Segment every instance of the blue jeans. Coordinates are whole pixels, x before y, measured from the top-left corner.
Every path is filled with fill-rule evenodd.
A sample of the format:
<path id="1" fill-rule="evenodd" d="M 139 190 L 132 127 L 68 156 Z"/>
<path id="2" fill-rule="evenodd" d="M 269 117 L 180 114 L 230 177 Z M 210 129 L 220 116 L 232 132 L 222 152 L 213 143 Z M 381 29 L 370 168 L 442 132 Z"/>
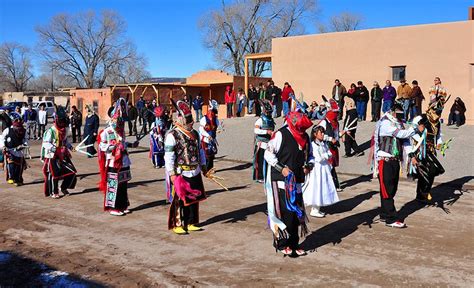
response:
<path id="1" fill-rule="evenodd" d="M 393 102 L 392 100 L 384 100 L 383 103 L 382 112 L 384 113 L 388 111 L 392 108 Z"/>
<path id="2" fill-rule="evenodd" d="M 238 103 L 238 105 L 237 116 L 239 117 L 242 115 L 240 115 L 242 111 L 244 105 L 244 101 L 242 100 L 241 99 Z"/>
<path id="3" fill-rule="evenodd" d="M 202 117 L 202 109 L 197 109 L 199 110 L 195 110 L 196 120 L 196 122 L 199 122 Z"/>
<path id="4" fill-rule="evenodd" d="M 274 105 L 273 104 L 272 109 L 273 107 L 272 118 L 276 118 L 277 114 L 277 107 L 278 106 Z"/>
<path id="5" fill-rule="evenodd" d="M 403 99 L 405 100 L 403 100 L 403 104 L 404 120 L 406 121 L 408 120 L 410 109 L 410 100 Z"/>
<path id="6" fill-rule="evenodd" d="M 250 100 L 249 98 L 248 107 L 248 114 L 251 114 L 253 111 L 255 100 Z"/>
<path id="7" fill-rule="evenodd" d="M 283 101 L 282 106 L 283 113 L 285 117 L 286 117 L 286 116 L 289 112 L 289 102 L 287 101 Z"/>
<path id="8" fill-rule="evenodd" d="M 367 103 L 364 101 L 362 101 L 358 100 L 356 104 L 357 114 L 358 112 L 358 117 L 363 120 L 367 119 L 366 118 Z"/>

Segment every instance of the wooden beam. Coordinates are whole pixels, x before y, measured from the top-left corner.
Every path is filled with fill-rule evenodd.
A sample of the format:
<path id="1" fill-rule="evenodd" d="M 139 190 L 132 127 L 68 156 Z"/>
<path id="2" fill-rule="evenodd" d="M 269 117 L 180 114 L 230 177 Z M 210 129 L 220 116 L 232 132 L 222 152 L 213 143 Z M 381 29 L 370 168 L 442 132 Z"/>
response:
<path id="1" fill-rule="evenodd" d="M 245 58 L 244 63 L 244 88 L 245 94 L 248 98 L 248 60 L 249 59 Z"/>
<path id="2" fill-rule="evenodd" d="M 160 104 L 159 101 L 159 91 L 157 87 L 156 88 L 154 84 L 151 85 L 156 94 L 156 100 L 158 105 Z"/>
<path id="3" fill-rule="evenodd" d="M 134 85 L 127 85 L 127 86 L 131 92 L 132 94 L 132 103 L 135 104 L 135 91 L 137 90 L 138 86 L 139 85 L 135 85 L 135 88 L 131 89 L 133 88 L 130 87 Z"/>

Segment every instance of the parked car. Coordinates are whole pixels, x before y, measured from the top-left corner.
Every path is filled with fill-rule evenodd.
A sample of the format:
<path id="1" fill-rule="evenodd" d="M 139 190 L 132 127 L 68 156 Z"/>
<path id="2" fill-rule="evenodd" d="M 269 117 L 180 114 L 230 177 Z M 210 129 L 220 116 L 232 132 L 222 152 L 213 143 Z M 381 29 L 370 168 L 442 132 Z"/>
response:
<path id="1" fill-rule="evenodd" d="M 10 102 L 5 105 L 0 107 L 0 111 L 7 111 L 5 110 L 15 111 L 15 110 L 18 105 L 21 109 L 22 106 L 27 104 L 27 102 L 13 101 L 14 102 Z"/>
<path id="2" fill-rule="evenodd" d="M 52 117 L 55 111 L 55 106 L 53 102 L 51 101 L 33 101 L 32 104 L 34 110 L 38 111 L 40 106 L 43 105 L 45 106 L 45 110 L 47 111 L 47 117 Z"/>

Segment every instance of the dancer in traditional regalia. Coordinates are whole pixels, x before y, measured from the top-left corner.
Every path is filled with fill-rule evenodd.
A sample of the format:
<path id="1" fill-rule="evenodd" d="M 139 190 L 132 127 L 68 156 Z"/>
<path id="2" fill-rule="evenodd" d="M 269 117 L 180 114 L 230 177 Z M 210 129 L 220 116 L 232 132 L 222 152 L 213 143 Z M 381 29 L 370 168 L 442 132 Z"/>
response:
<path id="1" fill-rule="evenodd" d="M 159 105 L 154 109 L 155 121 L 151 126 L 150 137 L 150 155 L 151 161 L 155 169 L 156 168 L 160 168 L 165 165 L 164 156 L 165 151 L 164 148 L 164 138 L 167 130 L 166 123 L 164 118 L 165 112 L 165 106 Z"/>
<path id="2" fill-rule="evenodd" d="M 67 128 L 69 124 L 69 118 L 65 110 L 61 105 L 57 107 L 54 117 L 54 124 L 44 133 L 41 154 L 41 158 L 44 162 L 43 169 L 44 181 L 44 192 L 45 196 L 50 196 L 56 199 L 60 198 L 59 193 L 59 188 L 65 196 L 69 195 L 68 189 L 74 189 L 77 181 L 76 174 L 76 168 L 72 162 L 70 150 L 73 150 L 73 146 L 67 141 Z M 59 187 L 59 180 L 63 180 Z"/>
<path id="3" fill-rule="evenodd" d="M 259 101 L 261 109 L 260 117 L 255 123 L 254 134 L 255 132 L 255 143 L 253 165 L 253 180 L 258 182 L 263 183 L 265 173 L 267 164 L 264 158 L 264 153 L 267 148 L 267 144 L 270 140 L 272 134 L 275 129 L 275 122 L 272 116 L 273 109 L 270 101 L 265 99 L 260 99 Z"/>
<path id="4" fill-rule="evenodd" d="M 216 138 L 217 134 L 217 130 L 219 126 L 219 121 L 217 117 L 218 109 L 218 102 L 215 100 L 211 100 L 209 103 L 207 114 L 203 116 L 200 120 L 200 125 L 199 130 L 201 145 L 204 150 L 206 157 L 206 165 L 207 171 L 211 170 L 214 166 L 214 160 L 217 153 L 217 143 L 218 143 Z"/>
<path id="5" fill-rule="evenodd" d="M 3 156 L 5 163 L 5 170 L 7 183 L 17 186 L 23 185 L 23 172 L 26 168 L 26 164 L 25 157 L 23 152 L 24 148 L 28 146 L 28 143 L 26 137 L 26 130 L 23 126 L 22 116 L 15 112 L 9 114 L 12 123 L 10 127 L 5 128 L 0 136 L 0 148 L 3 152 Z"/>
<path id="6" fill-rule="evenodd" d="M 394 204 L 394 198 L 397 191 L 400 172 L 400 163 L 403 159 L 404 146 L 409 145 L 409 139 L 416 133 L 412 126 L 405 130 L 402 121 L 404 114 L 402 104 L 396 102 L 389 112 L 385 113 L 381 119 L 377 123 L 374 135 L 374 175 L 378 177 L 380 184 L 381 210 L 380 215 L 381 221 L 385 221 L 386 226 L 397 228 L 405 228 L 406 226 L 399 217 Z"/>
<path id="7" fill-rule="evenodd" d="M 338 121 L 339 107 L 337 103 L 334 99 L 330 99 L 330 100 L 326 102 L 327 110 L 324 120 L 319 123 L 325 130 L 324 140 L 326 143 L 330 151 L 332 156 L 327 160 L 331 166 L 331 176 L 332 174 L 334 184 L 338 192 L 342 191 L 338 178 L 337 174 L 336 169 L 339 165 L 339 148 L 340 144 L 339 142 L 340 134 Z"/>
<path id="8" fill-rule="evenodd" d="M 312 157 L 313 168 L 306 178 L 303 188 L 303 199 L 306 206 L 311 206 L 310 216 L 321 218 L 326 214 L 320 211 L 320 207 L 331 205 L 339 201 L 335 185 L 331 171 L 332 167 L 330 160 L 333 156 L 328 146 L 326 141 L 324 141 L 325 133 L 324 123 L 324 122 L 314 126 L 311 133 Z"/>
<path id="9" fill-rule="evenodd" d="M 310 172 L 311 166 L 309 163 L 311 152 L 311 147 L 309 137 L 305 132 L 312 124 L 311 120 L 304 113 L 297 111 L 289 112 L 286 118 L 286 125 L 273 134 L 272 139 L 268 142 L 268 146 L 264 156 L 269 165 L 267 177 L 265 184 L 267 199 L 268 218 L 270 227 L 273 232 L 274 241 L 274 245 L 276 249 L 281 251 L 284 255 L 297 256 L 304 255 L 306 252 L 299 247 L 299 239 L 300 235 L 298 231 L 301 225 L 301 235 L 307 235 L 306 217 L 302 193 L 302 185 L 305 180 L 305 175 Z"/>
<path id="10" fill-rule="evenodd" d="M 429 106 L 426 115 L 418 116 L 414 119 L 414 123 L 418 125 L 417 133 L 413 137 L 414 143 L 412 151 L 409 155 L 411 158 L 411 162 L 409 165 L 409 174 L 418 180 L 416 192 L 416 200 L 423 202 L 428 202 L 432 200 L 431 190 L 435 177 L 444 173 L 445 171 L 443 167 L 437 158 L 437 154 L 436 150 L 440 149 L 442 144 L 440 118 L 444 105 L 444 99 L 440 99 Z"/>
<path id="11" fill-rule="evenodd" d="M 131 178 L 130 168 L 131 162 L 128 153 L 128 147 L 138 147 L 138 141 L 131 143 L 127 142 L 125 135 L 124 126 L 128 116 L 127 111 L 127 104 L 125 99 L 119 97 L 112 109 L 108 110 L 110 119 L 107 127 L 99 133 L 98 139 L 99 145 L 99 166 L 101 178 L 99 185 L 99 190 L 104 192 L 104 209 L 114 216 L 122 216 L 131 212 L 128 208 L 130 204 L 128 196 L 128 182 Z"/>
<path id="12" fill-rule="evenodd" d="M 170 184 L 170 191 L 168 196 L 171 203 L 169 213 L 168 228 L 177 234 L 186 234 L 190 231 L 197 231 L 202 229 L 195 225 L 199 223 L 199 202 L 205 199 L 206 197 L 201 173 L 206 173 L 206 157 L 200 141 L 198 132 L 193 129 L 193 120 L 191 111 L 188 105 L 182 101 L 178 101 L 177 103 L 173 102 L 178 113 L 174 128 L 167 133 L 165 140 L 165 166 L 168 180 Z"/>

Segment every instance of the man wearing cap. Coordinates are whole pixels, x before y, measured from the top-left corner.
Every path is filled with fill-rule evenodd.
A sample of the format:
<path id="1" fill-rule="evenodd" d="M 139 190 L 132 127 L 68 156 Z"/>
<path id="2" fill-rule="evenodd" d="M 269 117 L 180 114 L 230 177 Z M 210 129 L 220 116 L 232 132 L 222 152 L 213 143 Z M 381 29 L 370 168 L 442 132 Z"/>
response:
<path id="1" fill-rule="evenodd" d="M 400 161 L 402 161 L 403 151 L 403 146 L 409 145 L 409 140 L 415 133 L 414 128 L 404 129 L 402 120 L 404 116 L 402 105 L 397 102 L 392 106 L 391 111 L 384 114 L 382 118 L 377 123 L 374 135 L 374 143 L 375 147 L 374 154 L 374 176 L 378 174 L 380 186 L 381 206 L 380 219 L 385 222 L 387 227 L 402 228 L 407 227 L 399 217 L 394 204 L 394 198 L 397 191 L 400 172 Z"/>
<path id="2" fill-rule="evenodd" d="M 405 79 L 400 79 L 400 84 L 397 89 L 397 93 L 398 97 L 397 100 L 402 103 L 403 107 L 404 116 L 402 120 L 407 121 L 410 107 L 411 91 L 412 90 L 410 86 L 406 81 Z"/>
<path id="3" fill-rule="evenodd" d="M 183 100 L 176 103 L 172 100 L 175 107 L 178 113 L 174 128 L 167 133 L 165 139 L 165 167 L 167 175 L 168 187 L 168 199 L 171 203 L 169 213 L 168 224 L 168 228 L 177 234 L 186 234 L 191 231 L 198 231 L 202 229 L 195 225 L 199 223 L 199 202 L 206 198 L 201 172 L 206 174 L 206 156 L 204 151 L 201 146 L 201 142 L 197 131 L 193 129 L 193 119 L 190 107 Z"/>

